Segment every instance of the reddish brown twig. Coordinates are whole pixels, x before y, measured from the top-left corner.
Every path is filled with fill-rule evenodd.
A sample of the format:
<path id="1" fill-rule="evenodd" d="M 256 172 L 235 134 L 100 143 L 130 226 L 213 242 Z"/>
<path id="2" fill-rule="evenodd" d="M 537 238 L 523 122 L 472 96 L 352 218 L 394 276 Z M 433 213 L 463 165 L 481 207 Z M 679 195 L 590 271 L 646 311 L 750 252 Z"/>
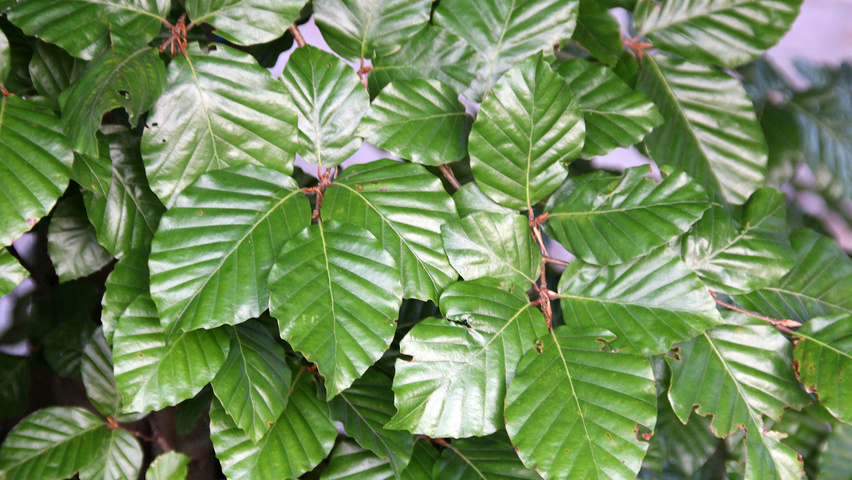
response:
<path id="1" fill-rule="evenodd" d="M 306 43 L 295 21 L 289 28 L 289 30 L 293 36 L 296 43 L 299 47 L 305 47 Z"/>
<path id="2" fill-rule="evenodd" d="M 453 172 L 449 164 L 443 164 L 439 166 L 439 169 L 443 175 L 453 187 L 457 190 L 461 188 L 461 185 L 455 177 Z"/>
<path id="3" fill-rule="evenodd" d="M 724 301 L 717 297 L 716 292 L 711 290 L 710 292 L 716 304 L 726 308 L 730 310 L 745 314 L 769 323 L 783 331 L 791 333 L 790 328 L 797 328 L 802 326 L 802 323 L 789 319 L 775 319 L 737 306 Z"/>
<path id="4" fill-rule="evenodd" d="M 654 46 L 650 43 L 638 41 L 638 36 L 628 39 L 622 39 L 623 45 L 628 48 L 628 51 L 632 54 L 640 61 L 647 50 Z"/>
<path id="5" fill-rule="evenodd" d="M 174 26 L 170 26 L 170 35 L 159 47 L 159 52 L 165 52 L 166 48 L 170 48 L 170 53 L 174 58 L 175 54 L 175 46 L 176 44 L 180 53 L 186 56 L 187 38 L 187 32 L 188 28 L 185 22 L 186 17 L 186 13 L 183 13 Z M 189 28 L 190 28 L 195 24 L 191 24 Z"/>
<path id="6" fill-rule="evenodd" d="M 542 257 L 543 261 L 547 262 L 548 263 L 565 267 L 569 266 L 569 262 L 552 257 L 544 255 Z"/>
<path id="7" fill-rule="evenodd" d="M 547 261 L 542 261 L 540 272 L 540 286 L 533 285 L 539 295 L 538 303 L 542 311 L 548 330 L 552 330 L 552 311 L 550 303 L 550 295 L 551 291 L 547 288 L 546 273 L 546 269 Z M 540 227 L 547 217 L 547 213 L 535 217 L 531 208 L 528 210 L 529 220 L 529 225 L 531 234 L 540 250 L 543 259 L 550 258 L 546 248 L 541 234 Z"/>
<path id="8" fill-rule="evenodd" d="M 320 215 L 321 207 L 323 202 L 325 189 L 333 183 L 333 178 L 336 177 L 337 167 L 334 167 L 323 172 L 321 165 L 318 165 L 317 175 L 319 184 L 313 187 L 308 187 L 300 189 L 301 192 L 308 194 L 312 193 L 317 195 L 315 208 L 312 214 L 312 219 L 321 218 Z"/>
<path id="9" fill-rule="evenodd" d="M 361 60 L 361 64 L 360 68 L 357 72 L 365 89 L 368 88 L 368 80 L 367 76 L 368 72 L 372 69 L 372 66 L 368 66 L 365 64 L 365 60 L 362 56 Z"/>

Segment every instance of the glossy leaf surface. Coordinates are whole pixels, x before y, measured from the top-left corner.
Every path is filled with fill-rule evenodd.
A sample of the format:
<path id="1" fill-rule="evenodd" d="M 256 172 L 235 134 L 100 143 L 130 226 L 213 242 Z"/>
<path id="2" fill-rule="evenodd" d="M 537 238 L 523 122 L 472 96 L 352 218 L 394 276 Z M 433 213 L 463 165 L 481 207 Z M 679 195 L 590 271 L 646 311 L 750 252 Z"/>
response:
<path id="1" fill-rule="evenodd" d="M 819 317 L 812 319 L 797 331 L 796 336 L 798 337 L 794 354 L 796 373 L 799 380 L 811 391 L 816 393 L 821 404 L 840 420 L 848 424 L 852 423 L 852 407 L 847 400 L 852 394 L 852 388 L 846 380 L 852 373 L 852 318 L 848 315 L 834 315 L 825 317 Z"/>
<path id="2" fill-rule="evenodd" d="M 120 480 L 138 478 L 143 462 L 143 452 L 138 440 L 128 431 L 120 429 L 109 430 L 104 442 L 98 448 L 98 454 L 95 460 L 87 466 L 79 471 L 80 480 Z"/>
<path id="3" fill-rule="evenodd" d="M 434 470 L 435 478 L 451 480 L 515 480 L 524 479 L 537 480 L 542 477 L 533 470 L 527 469 L 518 457 L 509 439 L 503 431 L 486 437 L 465 439 L 454 442 L 445 449 L 435 463 Z"/>
<path id="4" fill-rule="evenodd" d="M 171 451 L 163 454 L 154 459 L 146 472 L 145 480 L 185 480 L 187 475 L 187 466 L 191 458 L 181 453 L 175 451 Z"/>
<path id="5" fill-rule="evenodd" d="M 326 480 L 390 480 L 396 478 L 390 463 L 387 459 L 380 458 L 370 451 L 362 448 L 352 440 L 344 440 L 335 447 L 329 458 L 329 465 L 320 478 Z"/>
<path id="6" fill-rule="evenodd" d="M 0 297 L 4 296 L 8 294 L 29 276 L 29 273 L 5 247 L 0 250 Z"/>
<path id="7" fill-rule="evenodd" d="M 252 45 L 270 42 L 282 36 L 290 25 L 299 17 L 300 11 L 306 0 L 253 0 L 248 2 L 241 0 L 188 0 L 185 6 L 190 20 L 197 24 L 204 22 L 214 25 L 216 34 L 228 40 L 241 45 Z"/>
<path id="8" fill-rule="evenodd" d="M 611 67 L 617 62 L 622 52 L 621 27 L 617 19 L 609 12 L 607 7 L 594 0 L 580 0 L 576 27 L 572 37 L 577 42 L 595 58 L 604 64 Z"/>
<path id="9" fill-rule="evenodd" d="M 112 260 L 112 255 L 97 242 L 95 229 L 88 220 L 82 199 L 78 193 L 61 200 L 54 210 L 50 220 L 48 239 L 48 249 L 52 262 L 61 282 L 87 276 L 99 270 Z"/>
<path id="10" fill-rule="evenodd" d="M 108 344 L 112 345 L 114 332 L 119 320 L 128 306 L 138 297 L 149 295 L 149 272 L 147 262 L 147 251 L 136 251 L 130 252 L 118 261 L 106 281 L 104 295 L 101 303 L 102 307 L 101 320 L 104 336 Z"/>

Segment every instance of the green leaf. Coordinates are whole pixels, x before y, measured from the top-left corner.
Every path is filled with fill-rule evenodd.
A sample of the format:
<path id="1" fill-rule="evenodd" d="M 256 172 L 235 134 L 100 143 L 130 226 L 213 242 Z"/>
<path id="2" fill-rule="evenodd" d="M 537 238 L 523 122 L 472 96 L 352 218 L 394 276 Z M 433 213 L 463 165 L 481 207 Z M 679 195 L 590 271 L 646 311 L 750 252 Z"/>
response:
<path id="1" fill-rule="evenodd" d="M 852 426 L 841 424 L 834 426 L 825 443 L 819 456 L 819 480 L 847 480 L 852 474 L 852 452 Z"/>
<path id="2" fill-rule="evenodd" d="M 216 50 L 205 54 L 196 47 L 189 47 L 187 57 L 179 56 L 170 63 L 167 76 L 167 90 L 157 101 L 147 119 L 142 141 L 142 154 L 151 188 L 168 208 L 175 204 L 178 193 L 207 171 L 248 164 L 263 165 L 284 174 L 292 173 L 296 141 L 297 119 L 289 97 L 282 83 L 274 78 L 249 55 L 221 45 L 216 45 Z"/>
<path id="3" fill-rule="evenodd" d="M 797 230 L 789 237 L 797 256 L 794 266 L 780 281 L 751 293 L 734 297 L 737 303 L 749 310 L 759 312 L 777 319 L 790 319 L 803 323 L 814 317 L 833 314 L 852 314 L 852 259 L 838 247 L 834 240 L 820 235 L 810 230 Z"/>
<path id="4" fill-rule="evenodd" d="M 60 94 L 73 83 L 83 76 L 86 70 L 87 62 L 73 57 L 57 46 L 41 41 L 37 41 L 32 44 L 33 54 L 28 66 L 28 71 L 35 88 L 39 95 L 50 99 L 58 103 Z"/>
<path id="5" fill-rule="evenodd" d="M 112 259 L 112 255 L 98 243 L 95 230 L 87 217 L 82 197 L 76 193 L 65 198 L 58 203 L 51 217 L 48 232 L 48 251 L 60 282 L 63 282 L 90 275 L 107 265 Z"/>
<path id="6" fill-rule="evenodd" d="M 690 228 L 710 205 L 706 192 L 683 172 L 663 173 L 663 180 L 660 184 L 645 176 L 651 173 L 650 167 L 628 168 L 621 177 L 601 176 L 594 173 L 575 178 L 576 186 L 568 197 L 549 211 L 547 231 L 575 256 L 587 262 L 604 265 L 621 263 L 648 253 L 655 248 L 667 244 Z"/>
<path id="7" fill-rule="evenodd" d="M 255 444 L 236 426 L 218 401 L 214 400 L 210 410 L 210 437 L 223 471 L 228 479 L 277 480 L 283 478 L 296 478 L 318 465 L 331 451 L 337 436 L 337 429 L 331 421 L 328 406 L 317 394 L 317 383 L 305 369 L 294 376 L 287 406 L 284 412 L 261 440 Z"/>
<path id="8" fill-rule="evenodd" d="M 331 222 L 324 222 L 307 228 L 288 242 L 280 252 L 269 276 L 270 312 L 278 321 L 282 338 L 316 365 L 325 379 L 328 400 L 347 388 L 381 357 L 388 348 L 394 335 L 395 321 L 402 299 L 399 271 L 392 256 L 383 250 L 381 243 L 369 232 L 353 226 Z"/>
<path id="9" fill-rule="evenodd" d="M 362 448 L 357 444 L 349 440 L 344 440 L 335 447 L 329 459 L 329 465 L 320 478 L 324 480 L 387 480 L 398 478 L 394 473 L 388 460 L 378 457 L 370 451 Z"/>
<path id="10" fill-rule="evenodd" d="M 369 97 L 354 70 L 337 56 L 309 45 L 294 50 L 282 73 L 282 80 L 298 109 L 299 141 L 299 154 L 307 161 L 328 168 L 336 166 L 354 154 L 362 146 L 363 140 L 355 136 L 355 131 L 369 107 Z"/>
<path id="11" fill-rule="evenodd" d="M 127 308 L 118 323 L 114 336 L 113 359 L 116 385 L 123 398 L 123 412 L 143 412 L 158 410 L 194 396 L 208 383 L 212 380 L 228 356 L 229 340 L 227 330 L 222 328 L 210 330 L 203 329 L 185 333 L 177 331 L 167 332 L 161 326 L 154 303 L 148 295 L 139 295 Z"/>
<path id="12" fill-rule="evenodd" d="M 580 0 L 576 27 L 572 37 L 596 59 L 606 65 L 611 67 L 615 65 L 621 55 L 623 48 L 621 36 L 621 27 L 617 19 L 608 11 L 608 7 L 602 5 L 596 0 Z"/>
<path id="13" fill-rule="evenodd" d="M 529 231 L 529 220 L 522 215 L 487 212 L 478 212 L 452 223 L 445 224 L 442 228 L 443 243 L 451 264 L 466 280 L 488 277 L 506 281 L 524 290 L 537 280 L 541 272 L 541 254 Z"/>
<path id="14" fill-rule="evenodd" d="M 70 477 L 96 460 L 101 446 L 107 439 L 109 431 L 106 425 L 98 416 L 78 407 L 49 407 L 38 411 L 23 419 L 8 435 L 0 448 L 0 478 L 11 480 L 50 480 Z"/>
<path id="15" fill-rule="evenodd" d="M 102 307 L 101 321 L 104 335 L 107 342 L 112 345 L 114 332 L 119 320 L 127 308 L 138 296 L 149 296 L 149 285 L 148 280 L 149 276 L 147 251 L 137 250 L 130 252 L 119 260 L 115 265 L 113 270 L 106 279 L 105 290 L 101 303 Z"/>
<path id="16" fill-rule="evenodd" d="M 787 32 L 798 15 L 802 0 L 672 0 L 661 3 L 643 1 L 637 2 L 635 10 L 635 24 L 639 35 L 648 36 L 655 47 L 673 52 L 692 62 L 716 64 L 731 68 L 747 63 L 775 44 Z"/>
<path id="17" fill-rule="evenodd" d="M 310 205 L 292 178 L 267 168 L 247 165 L 205 174 L 185 190 L 162 218 L 153 242 L 149 263 L 151 274 L 151 296 L 156 304 L 164 327 L 174 326 L 184 331 L 238 323 L 258 316 L 267 308 L 269 296 L 266 282 L 276 254 L 289 238 L 308 226 L 310 221 Z"/>
<path id="18" fill-rule="evenodd" d="M 467 141 L 473 119 L 466 113 L 464 105 L 458 100 L 458 94 L 450 87 L 435 80 L 414 79 L 392 83 L 382 90 L 361 122 L 357 134 L 378 147 L 389 151 L 393 154 L 420 164 L 436 166 L 461 160 L 467 155 Z"/>
<path id="19" fill-rule="evenodd" d="M 513 214 L 517 213 L 516 211 L 500 205 L 494 202 L 477 187 L 475 182 L 471 182 L 463 185 L 453 195 L 453 200 L 460 217 L 464 218 L 473 214 L 481 212 L 489 212 L 505 214 Z"/>
<path id="20" fill-rule="evenodd" d="M 445 480 L 513 480 L 517 479 L 540 480 L 541 476 L 533 470 L 527 469 L 519 459 L 515 450 L 506 434 L 502 431 L 495 434 L 481 438 L 473 438 L 460 440 L 449 443 L 435 463 L 434 472 L 434 478 Z"/>
<path id="21" fill-rule="evenodd" d="M 112 179 L 112 162 L 109 146 L 104 140 L 103 136 L 99 137 L 99 154 L 96 156 L 90 156 L 81 154 L 75 152 L 70 177 L 85 191 L 96 193 L 102 196 L 108 194 Z M 116 129 L 125 127 L 113 126 L 104 126 L 103 128 L 107 129 L 115 127 Z"/>
<path id="22" fill-rule="evenodd" d="M 433 79 L 450 88 L 457 93 L 464 91 L 473 80 L 480 61 L 476 56 L 475 50 L 462 38 L 438 26 L 429 25 L 413 36 L 401 46 L 400 50 L 392 54 L 373 59 L 368 81 L 370 94 L 373 98 L 387 85 L 393 82 L 418 79 Z"/>
<path id="23" fill-rule="evenodd" d="M 395 259 L 403 289 L 403 297 L 436 300 L 445 287 L 457 279 L 457 272 L 451 267 L 443 248 L 443 241 L 440 234 L 442 225 L 457 219 L 451 199 L 437 178 L 420 165 L 401 163 L 389 160 L 380 160 L 368 164 L 349 167 L 326 191 L 322 214 L 324 218 L 357 226 L 368 230 L 381 242 L 383 247 Z"/>
<path id="24" fill-rule="evenodd" d="M 721 319 L 712 298 L 703 283 L 668 248 L 660 248 L 645 256 L 614 266 L 595 266 L 579 260 L 573 260 L 563 274 L 558 286 L 565 324 L 577 328 L 602 328 L 613 332 L 617 337 L 616 345 L 630 345 L 646 355 L 666 353 L 675 342 L 687 340 L 720 323 Z"/>
<path id="25" fill-rule="evenodd" d="M 503 75 L 514 65 L 532 54 L 551 47 L 555 43 L 570 37 L 575 28 L 579 7 L 579 0 L 527 0 L 520 2 L 504 0 L 486 0 L 475 4 L 465 0 L 448 0 L 440 3 L 434 13 L 434 23 L 465 39 L 478 53 L 481 59 L 475 81 L 463 94 L 474 101 L 480 102 Z M 564 108 L 560 101 L 555 108 L 561 113 Z"/>
<path id="26" fill-rule="evenodd" d="M 402 429 L 432 437 L 461 437 L 489 435 L 503 426 L 503 411 L 506 388 L 512 381 L 518 363 L 522 356 L 535 345 L 535 340 L 546 332 L 546 324 L 539 310 L 532 307 L 523 289 L 513 289 L 495 279 L 485 278 L 479 280 L 454 283 L 441 296 L 441 308 L 448 320 L 427 318 L 413 327 L 400 343 L 401 353 L 412 358 L 397 360 L 393 386 L 397 413 L 385 427 L 393 429 Z"/>
<path id="27" fill-rule="evenodd" d="M 149 250 L 153 238 L 165 209 L 148 184 L 140 154 L 140 137 L 123 127 L 105 128 L 101 129 L 106 134 L 101 149 L 108 148 L 109 170 L 110 179 L 107 191 L 102 194 L 85 191 L 83 195 L 87 213 L 97 233 L 98 242 L 115 255 L 123 257 L 133 250 Z"/>
<path id="28" fill-rule="evenodd" d="M 258 442 L 274 423 L 285 409 L 290 388 L 291 372 L 286 366 L 284 350 L 264 327 L 258 323 L 250 321 L 235 327 L 232 332 L 229 356 L 211 383 L 215 394 L 234 423 L 254 441 Z"/>
<path id="29" fill-rule="evenodd" d="M 653 372 L 647 359 L 632 350 L 613 352 L 602 349 L 606 343 L 613 340 L 613 336 L 604 330 L 575 331 L 567 326 L 562 326 L 543 337 L 537 347 L 524 356 L 506 395 L 506 428 L 525 465 L 540 472 L 544 478 L 595 479 L 599 478 L 634 479 L 649 445 L 638 438 L 638 429 L 642 426 L 652 429 L 656 422 L 656 399 Z"/>
<path id="30" fill-rule="evenodd" d="M 682 237 L 677 248 L 687 265 L 696 272 L 710 289 L 730 294 L 746 293 L 776 283 L 794 264 L 795 254 L 787 238 L 786 215 L 786 195 L 776 190 L 764 188 L 756 191 L 742 208 L 736 220 L 721 206 L 715 204 L 693 228 L 690 232 Z"/>
<path id="31" fill-rule="evenodd" d="M 401 478 L 402 473 L 411 460 L 413 447 L 413 436 L 406 432 L 390 430 L 384 428 L 395 412 L 390 378 L 376 369 L 370 369 L 348 389 L 342 392 L 330 402 L 332 418 L 342 423 L 346 435 L 356 440 L 359 445 L 381 458 L 389 461 L 387 470 L 391 477 Z"/>
<path id="32" fill-rule="evenodd" d="M 7 295 L 30 275 L 29 271 L 21 265 L 15 257 L 11 254 L 7 248 L 0 248 L 0 297 Z"/>
<path id="33" fill-rule="evenodd" d="M 102 415 L 116 419 L 122 422 L 135 419 L 121 418 L 121 410 L 122 398 L 117 389 L 113 371 L 112 352 L 104 337 L 102 330 L 98 328 L 84 348 L 81 363 L 81 376 L 88 397 L 92 404 Z"/>
<path id="34" fill-rule="evenodd" d="M 713 434 L 710 428 L 711 418 L 700 416 L 694 413 L 688 418 L 688 423 L 683 424 L 674 413 L 667 398 L 663 395 L 658 402 L 658 416 L 654 440 L 659 439 L 665 446 L 665 461 L 674 466 L 686 476 L 694 475 L 705 464 L 718 447 L 719 441 Z"/>
<path id="35" fill-rule="evenodd" d="M 682 421 L 686 421 L 693 409 L 700 415 L 714 415 L 711 427 L 717 436 L 726 437 L 741 428 L 747 433 L 746 446 L 747 453 L 746 480 L 774 478 L 785 480 L 802 478 L 804 472 L 795 452 L 780 442 L 781 435 L 765 428 L 763 415 L 779 421 L 785 407 L 800 409 L 810 401 L 801 389 L 792 374 L 789 342 L 772 326 L 743 316 L 729 315 L 726 325 L 719 326 L 679 346 L 679 360 L 665 357 L 673 373 L 669 397 L 675 412 Z"/>
<path id="36" fill-rule="evenodd" d="M 852 407 L 848 400 L 852 393 L 852 389 L 847 380 L 852 374 L 852 316 L 842 314 L 811 319 L 793 335 L 797 338 L 793 365 L 796 370 L 797 377 L 806 388 L 817 395 L 821 404 L 840 420 L 846 423 L 852 423 Z"/>
<path id="37" fill-rule="evenodd" d="M 192 459 L 189 457 L 177 451 L 172 451 L 159 455 L 150 465 L 145 476 L 145 480 L 185 480 L 187 475 L 187 466 Z"/>
<path id="38" fill-rule="evenodd" d="M 107 436 L 98 448 L 98 454 L 95 460 L 79 472 L 80 480 L 121 480 L 138 478 L 143 462 L 143 451 L 135 437 L 128 431 L 119 429 L 109 431 Z"/>
<path id="39" fill-rule="evenodd" d="M 12 68 L 11 61 L 11 57 L 9 41 L 5 34 L 0 30 L 0 83 L 4 83 Z"/>
<path id="40" fill-rule="evenodd" d="M 8 417 L 22 413 L 26 410 L 29 384 L 30 379 L 29 372 L 30 363 L 27 357 L 12 356 L 4 353 L 0 353 L 0 397 L 0 419 L 4 419 Z"/>
<path id="41" fill-rule="evenodd" d="M 175 421 L 175 429 L 179 436 L 189 435 L 195 428 L 202 416 L 208 413 L 211 403 L 214 397 L 213 388 L 207 385 L 195 396 L 180 403 L 176 406 Z"/>
<path id="42" fill-rule="evenodd" d="M 76 151 L 91 156 L 98 156 L 98 143 L 96 135 L 104 114 L 116 108 L 124 108 L 128 114 L 130 123 L 134 125 L 138 123 L 139 117 L 149 109 L 165 90 L 165 66 L 159 58 L 157 49 L 144 44 L 138 45 L 126 39 L 115 43 L 104 53 L 90 63 L 85 74 L 68 88 L 63 91 L 59 98 L 62 109 L 62 126 L 68 137 L 69 145 Z"/>
<path id="43" fill-rule="evenodd" d="M 255 0 L 248 2 L 241 0 L 188 0 L 185 7 L 189 17 L 195 24 L 207 23 L 215 26 L 215 34 L 240 45 L 251 45 L 264 43 L 272 41 L 282 36 L 293 22 L 299 18 L 300 12 L 307 0 Z"/>
<path id="44" fill-rule="evenodd" d="M 49 329 L 43 339 L 43 354 L 51 368 L 60 375 L 69 378 L 81 378 L 81 365 L 84 349 L 89 342 L 97 326 L 84 314 L 80 318 L 67 321 Z M 64 321 L 69 312 L 60 311 L 56 312 L 61 315 Z"/>
<path id="45" fill-rule="evenodd" d="M 0 217 L 0 243 L 8 245 L 32 228 L 40 218 L 47 214 L 67 187 L 73 159 L 72 151 L 68 148 L 58 120 L 45 102 L 36 99 L 24 100 L 16 96 L 8 96 L 0 100 L 0 187 L 7 193 L 0 198 L 0 211 L 5 212 Z"/>
<path id="46" fill-rule="evenodd" d="M 763 185 L 768 154 L 766 144 L 752 104 L 740 82 L 727 74 L 709 67 L 666 58 L 646 55 L 636 89 L 644 93 L 656 104 L 667 123 L 656 128 L 645 140 L 650 155 L 659 164 L 667 164 L 683 170 L 709 190 L 719 192 L 723 200 L 733 203 L 742 203 L 758 188 Z"/>
<path id="47" fill-rule="evenodd" d="M 314 0 L 314 18 L 326 42 L 336 53 L 349 60 L 388 55 L 398 50 L 403 42 L 427 26 L 431 10 L 431 0 Z"/>
<path id="48" fill-rule="evenodd" d="M 88 60 L 110 45 L 109 36 L 112 31 L 118 31 L 131 38 L 136 38 L 142 43 L 147 43 L 156 36 L 162 26 L 170 6 L 170 2 L 163 0 L 19 0 L 7 13 L 8 19 L 27 34 L 57 45 L 74 56 Z"/>
<path id="49" fill-rule="evenodd" d="M 433 470 L 435 462 L 438 456 L 438 451 L 431 445 L 427 439 L 421 438 L 415 439 L 411 460 L 401 476 L 401 480 L 433 480 Z"/>
<path id="50" fill-rule="evenodd" d="M 471 131 L 469 147 L 473 175 L 483 192 L 497 202 L 517 210 L 527 209 L 555 190 L 568 174 L 562 164 L 571 160 L 580 153 L 585 136 L 584 122 L 577 102 L 563 78 L 552 71 L 540 54 L 526 59 L 507 73 L 494 87 L 491 94 L 482 105 Z M 573 2 L 560 2 L 569 5 Z"/>
<path id="51" fill-rule="evenodd" d="M 620 147 L 626 147 L 636 144 L 655 128 L 665 122 L 656 106 L 643 94 L 633 90 L 613 72 L 607 68 L 581 59 L 554 63 L 554 71 L 564 77 L 570 90 L 580 103 L 580 110 L 584 118 L 586 129 L 586 135 L 581 157 L 589 159 L 595 156 L 604 155 Z"/>

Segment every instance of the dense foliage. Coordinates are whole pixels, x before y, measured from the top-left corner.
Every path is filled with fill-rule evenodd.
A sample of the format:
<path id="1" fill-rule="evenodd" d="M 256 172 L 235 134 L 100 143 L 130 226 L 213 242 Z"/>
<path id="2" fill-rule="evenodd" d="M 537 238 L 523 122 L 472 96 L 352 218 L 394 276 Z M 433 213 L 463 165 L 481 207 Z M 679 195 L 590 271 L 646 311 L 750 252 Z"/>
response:
<path id="1" fill-rule="evenodd" d="M 852 195 L 852 70 L 801 66 L 813 88 L 796 92 L 759 56 L 789 30 L 802 0 L 313 0 L 1 0 L 0 43 L 0 296 L 22 283 L 0 344 L 25 344 L 19 355 L 0 354 L 0 476 L 3 480 L 181 478 L 276 479 L 751 479 L 848 479 L 852 474 L 852 261 L 812 218 L 780 191 L 814 190 L 832 207 Z M 660 167 L 601 171 L 591 159 L 634 144 Z M 341 168 L 366 141 L 389 152 L 391 158 Z M 312 18 L 333 53 L 305 43 L 298 27 Z M 625 8 L 636 36 L 625 40 L 610 8 Z M 265 69 L 296 42 L 280 79 Z M 294 166 L 296 155 L 316 166 L 316 177 Z M 559 243 L 572 254 L 570 263 L 551 254 Z M 797 179 L 804 169 L 817 180 L 807 186 Z"/>

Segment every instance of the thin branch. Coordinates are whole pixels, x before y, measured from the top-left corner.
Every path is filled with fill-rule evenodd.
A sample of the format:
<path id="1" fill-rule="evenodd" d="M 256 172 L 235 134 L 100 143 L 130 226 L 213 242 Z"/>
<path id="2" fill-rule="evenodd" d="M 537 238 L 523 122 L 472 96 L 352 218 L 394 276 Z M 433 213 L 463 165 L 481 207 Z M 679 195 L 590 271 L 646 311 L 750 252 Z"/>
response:
<path id="1" fill-rule="evenodd" d="M 305 47 L 306 43 L 295 21 L 289 28 L 289 30 L 293 36 L 296 43 L 299 47 Z"/>
<path id="2" fill-rule="evenodd" d="M 187 31 L 193 27 L 194 23 L 192 22 L 188 27 L 185 22 L 186 16 L 185 11 L 180 17 L 174 26 L 170 26 L 170 35 L 159 47 L 159 52 L 164 52 L 168 46 L 170 48 L 170 52 L 173 57 L 175 56 L 175 45 L 177 44 L 179 51 L 185 56 L 187 56 L 186 52 L 187 40 Z"/>
<path id="3" fill-rule="evenodd" d="M 361 64 L 360 68 L 357 73 L 361 79 L 361 81 L 366 90 L 368 88 L 368 83 L 367 74 L 372 68 L 372 66 L 368 66 L 365 64 L 365 60 L 362 56 L 361 60 Z"/>
<path id="4" fill-rule="evenodd" d="M 439 169 L 444 176 L 453 187 L 457 190 L 461 189 L 461 185 L 455 177 L 453 172 L 449 164 L 443 164 L 439 166 Z"/>
<path id="5" fill-rule="evenodd" d="M 545 262 L 560 266 L 567 267 L 569 264 L 569 262 L 549 256 L 543 255 L 542 258 Z"/>
<path id="6" fill-rule="evenodd" d="M 769 323 L 778 328 L 789 333 L 789 328 L 797 328 L 803 326 L 800 322 L 789 319 L 776 319 L 751 311 L 742 308 L 724 301 L 717 297 L 715 291 L 710 291 L 711 294 L 716 304 L 724 307 L 730 310 L 745 314 Z"/>

